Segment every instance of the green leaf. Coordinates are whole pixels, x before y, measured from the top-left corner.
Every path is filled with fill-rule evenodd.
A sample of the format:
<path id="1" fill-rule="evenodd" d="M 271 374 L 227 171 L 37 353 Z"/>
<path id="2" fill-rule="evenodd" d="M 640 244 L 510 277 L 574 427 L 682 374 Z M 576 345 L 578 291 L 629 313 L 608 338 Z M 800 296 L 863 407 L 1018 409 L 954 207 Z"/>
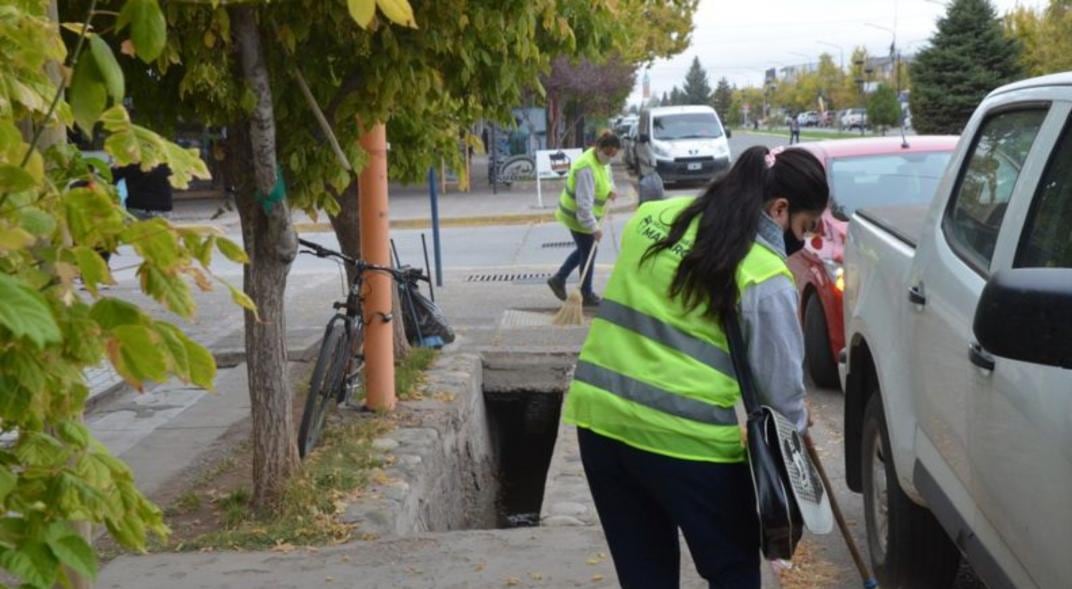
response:
<path id="1" fill-rule="evenodd" d="M 0 466 L 0 505 L 2 505 L 8 495 L 15 489 L 17 482 L 16 476 L 5 466 Z"/>
<path id="2" fill-rule="evenodd" d="M 351 16 L 357 24 L 363 28 L 368 28 L 375 14 L 376 0 L 347 0 L 348 8 Z"/>
<path id="3" fill-rule="evenodd" d="M 60 465 L 66 462 L 68 455 L 66 448 L 56 438 L 41 432 L 22 432 L 14 448 L 14 454 L 23 465 L 29 467 L 50 467 Z"/>
<path id="4" fill-rule="evenodd" d="M 32 175 L 24 169 L 18 166 L 8 164 L 0 165 L 0 192 L 7 193 L 19 192 L 33 188 L 36 183 Z"/>
<path id="5" fill-rule="evenodd" d="M 0 229 L 0 252 L 9 251 L 18 251 L 30 246 L 37 240 L 34 236 L 22 228 L 16 227 L 17 228 Z"/>
<path id="6" fill-rule="evenodd" d="M 138 254 L 147 261 L 164 269 L 170 270 L 179 263 L 179 243 L 174 231 L 164 219 L 157 218 L 140 221 L 131 224 L 124 233 L 123 237 L 125 242 L 133 245 Z"/>
<path id="7" fill-rule="evenodd" d="M 117 27 L 120 31 L 130 23 L 131 29 L 131 37 L 138 57 L 146 63 L 153 61 L 160 55 L 166 45 L 167 38 L 166 21 L 157 0 L 128 0 L 121 11 L 117 21 Z"/>
<path id="8" fill-rule="evenodd" d="M 230 292 L 233 302 L 242 307 L 252 312 L 255 318 L 259 321 L 259 315 L 256 305 L 250 297 L 245 292 L 225 281 L 220 280 L 226 285 Z"/>
<path id="9" fill-rule="evenodd" d="M 230 260 L 236 263 L 245 264 L 249 262 L 248 256 L 241 246 L 226 238 L 221 237 L 216 239 L 216 243 L 217 247 L 222 254 Z"/>
<path id="10" fill-rule="evenodd" d="M 29 232 L 35 235 L 44 237 L 52 234 L 56 228 L 56 220 L 53 216 L 41 209 L 36 207 L 27 207 L 20 210 L 20 225 Z"/>
<path id="11" fill-rule="evenodd" d="M 109 45 L 98 35 L 94 34 L 89 37 L 90 55 L 92 57 L 111 97 L 117 102 L 121 102 L 125 94 L 125 82 L 123 73 Z"/>
<path id="12" fill-rule="evenodd" d="M 211 353 L 204 347 L 186 336 L 184 342 L 189 364 L 190 378 L 190 382 L 207 390 L 212 390 L 214 387 L 214 381 L 217 369 L 215 360 Z"/>
<path id="13" fill-rule="evenodd" d="M 97 286 L 102 283 L 107 284 L 116 284 L 107 264 L 99 253 L 85 246 L 77 246 L 73 251 L 77 265 L 81 273 L 86 288 L 95 295 L 98 293 Z"/>
<path id="14" fill-rule="evenodd" d="M 48 343 L 58 343 L 60 339 L 60 331 L 49 307 L 44 298 L 37 292 L 20 283 L 13 277 L 6 274 L 0 274 L 0 301 L 4 301 L 0 308 L 0 326 L 6 327 L 15 337 L 25 337 L 42 349 Z"/>
<path id="15" fill-rule="evenodd" d="M 85 540 L 76 534 L 68 534 L 57 539 L 48 541 L 48 546 L 55 557 L 62 563 L 78 574 L 89 579 L 95 579 L 98 566 L 96 556 L 93 550 Z"/>
<path id="16" fill-rule="evenodd" d="M 84 424 L 69 420 L 65 420 L 58 423 L 56 427 L 56 434 L 63 440 L 80 448 L 84 448 L 88 446 L 90 437 L 89 431 Z"/>
<path id="17" fill-rule="evenodd" d="M 124 325 L 139 325 L 146 324 L 147 318 L 137 306 L 129 302 L 113 298 L 104 298 L 97 301 L 93 306 L 90 312 L 90 318 L 94 320 L 105 330 L 111 330 Z"/>
<path id="18" fill-rule="evenodd" d="M 68 90 L 68 99 L 77 124 L 88 134 L 92 134 L 94 126 L 107 105 L 108 89 L 97 67 L 94 59 L 82 58 L 77 64 L 71 84 Z"/>
<path id="19" fill-rule="evenodd" d="M 196 307 L 190 291 L 189 285 L 179 276 L 166 274 L 159 269 L 152 265 L 144 264 L 139 268 L 138 273 L 143 291 L 166 306 L 169 310 L 184 318 L 188 318 L 193 315 Z"/>
<path id="20" fill-rule="evenodd" d="M 44 543 L 28 543 L 16 549 L 10 550 L 0 549 L 0 567 L 12 573 L 35 589 L 50 589 L 58 574 L 58 561 Z"/>
<path id="21" fill-rule="evenodd" d="M 190 368 L 188 355 L 186 347 L 184 334 L 175 326 L 166 322 L 156 321 L 153 328 L 164 343 L 169 355 L 169 370 L 185 382 L 190 382 Z"/>
<path id="22" fill-rule="evenodd" d="M 142 382 L 146 379 L 162 383 L 167 377 L 167 363 L 154 332 L 142 325 L 122 325 L 111 331 L 118 345 L 117 349 L 109 346 L 110 357 L 117 371 L 132 384 L 140 388 Z"/>

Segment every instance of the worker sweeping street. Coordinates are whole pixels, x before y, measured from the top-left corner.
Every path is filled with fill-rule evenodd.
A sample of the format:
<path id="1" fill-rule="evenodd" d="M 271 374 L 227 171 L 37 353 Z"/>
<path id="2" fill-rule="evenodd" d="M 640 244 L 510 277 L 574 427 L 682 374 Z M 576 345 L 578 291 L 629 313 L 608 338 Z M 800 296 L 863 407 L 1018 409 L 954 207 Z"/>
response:
<path id="1" fill-rule="evenodd" d="M 556 297 L 563 301 L 567 299 L 566 280 L 575 269 L 584 269 L 590 257 L 595 255 L 595 244 L 603 237 L 600 222 L 604 217 L 609 201 L 616 197 L 610 164 L 621 146 L 619 138 L 611 132 L 606 132 L 598 138 L 594 147 L 587 150 L 571 165 L 556 213 L 556 219 L 569 229 L 576 248 L 566 259 L 557 273 L 548 280 L 548 284 Z M 592 272 L 582 271 L 580 290 L 584 306 L 594 307 L 599 305 L 600 299 L 595 293 L 592 286 Z"/>
<path id="2" fill-rule="evenodd" d="M 620 254 L 580 355 L 564 408 L 563 420 L 577 426 L 583 466 L 622 588 L 678 588 L 680 576 L 679 528 L 683 534 L 700 575 L 714 587 L 725 589 L 760 589 L 760 531 L 753 485 L 735 408 L 742 395 L 731 355 L 746 359 L 761 402 L 783 414 L 803 433 L 808 425 L 802 365 L 804 353 L 796 289 L 785 258 L 799 249 L 827 206 L 829 191 L 822 165 L 811 153 L 797 149 L 770 152 L 763 146 L 745 150 L 729 172 L 695 198 L 683 197 L 643 204 L 624 228 Z M 735 313 L 743 330 L 744 349 L 731 351 L 722 320 Z"/>

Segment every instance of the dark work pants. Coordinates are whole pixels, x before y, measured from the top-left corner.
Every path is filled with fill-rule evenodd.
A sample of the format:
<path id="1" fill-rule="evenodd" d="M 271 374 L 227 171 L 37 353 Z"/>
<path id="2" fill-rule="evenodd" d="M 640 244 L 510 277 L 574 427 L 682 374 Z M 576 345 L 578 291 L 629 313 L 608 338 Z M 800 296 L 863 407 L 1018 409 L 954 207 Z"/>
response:
<path id="1" fill-rule="evenodd" d="M 582 272 L 595 243 L 594 235 L 576 232 L 571 230 L 572 237 L 576 245 L 576 249 L 569 255 L 557 273 L 557 277 L 564 281 L 576 268 L 580 272 Z M 581 286 L 581 290 L 582 294 L 587 295 L 593 294 L 592 281 L 594 273 L 594 269 L 590 269 Z"/>
<path id="2" fill-rule="evenodd" d="M 721 464 L 677 459 L 636 449 L 583 428 L 578 428 L 581 458 L 602 526 L 611 551 L 621 586 L 625 589 L 677 589 L 680 584 L 680 555 L 678 529 L 682 531 L 698 571 L 712 589 L 760 589 L 759 525 L 755 510 L 754 492 L 747 464 Z"/>

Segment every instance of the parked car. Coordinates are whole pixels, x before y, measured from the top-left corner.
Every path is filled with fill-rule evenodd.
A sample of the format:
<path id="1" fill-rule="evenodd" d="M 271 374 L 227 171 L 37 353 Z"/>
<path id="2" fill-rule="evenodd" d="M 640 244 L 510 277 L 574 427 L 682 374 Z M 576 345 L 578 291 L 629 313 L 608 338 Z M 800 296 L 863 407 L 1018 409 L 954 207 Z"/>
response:
<path id="1" fill-rule="evenodd" d="M 1020 82 L 991 92 L 970 118 L 930 207 L 858 209 L 850 224 L 845 255 L 844 312 L 848 345 L 841 367 L 845 391 L 845 468 L 848 487 L 863 494 L 867 543 L 881 587 L 950 587 L 963 556 L 990 589 L 1067 587 L 1072 573 L 1067 547 L 1072 543 L 1072 246 L 1069 230 L 1072 206 L 1072 72 Z"/>
<path id="2" fill-rule="evenodd" d="M 818 126 L 820 123 L 819 113 L 815 111 L 806 111 L 797 115 L 797 121 L 800 126 L 805 127 L 811 127 Z"/>
<path id="3" fill-rule="evenodd" d="M 839 387 L 837 357 L 845 344 L 842 316 L 842 292 L 844 288 L 843 256 L 848 220 L 857 209 L 880 206 L 925 205 L 930 203 L 958 138 L 954 136 L 918 136 L 909 138 L 906 146 L 899 137 L 835 140 L 805 143 L 798 146 L 811 152 L 825 165 L 831 188 L 832 198 L 830 206 L 823 216 L 818 230 L 801 250 L 788 259 L 800 293 L 802 325 L 804 329 L 807 368 L 812 379 L 817 385 L 828 388 Z"/>
<path id="4" fill-rule="evenodd" d="M 729 130 L 724 128 L 715 110 L 709 106 L 674 106 L 649 108 L 641 112 L 637 134 L 636 155 L 638 166 L 654 168 L 665 182 L 701 181 L 708 182 L 730 168 Z"/>
<path id="5" fill-rule="evenodd" d="M 866 126 L 866 109 L 860 108 L 853 108 L 845 111 L 841 118 L 841 127 L 849 129 L 860 129 Z"/>

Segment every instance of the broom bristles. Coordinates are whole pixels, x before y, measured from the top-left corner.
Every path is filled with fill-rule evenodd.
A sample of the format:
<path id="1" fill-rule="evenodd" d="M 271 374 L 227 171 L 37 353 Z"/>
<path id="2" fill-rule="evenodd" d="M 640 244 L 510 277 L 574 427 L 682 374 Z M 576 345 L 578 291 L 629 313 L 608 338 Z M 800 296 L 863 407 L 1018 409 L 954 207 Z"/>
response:
<path id="1" fill-rule="evenodd" d="M 579 290 L 573 290 L 569 294 L 566 300 L 552 320 L 552 324 L 556 326 L 579 325 L 583 325 L 583 298 Z"/>

